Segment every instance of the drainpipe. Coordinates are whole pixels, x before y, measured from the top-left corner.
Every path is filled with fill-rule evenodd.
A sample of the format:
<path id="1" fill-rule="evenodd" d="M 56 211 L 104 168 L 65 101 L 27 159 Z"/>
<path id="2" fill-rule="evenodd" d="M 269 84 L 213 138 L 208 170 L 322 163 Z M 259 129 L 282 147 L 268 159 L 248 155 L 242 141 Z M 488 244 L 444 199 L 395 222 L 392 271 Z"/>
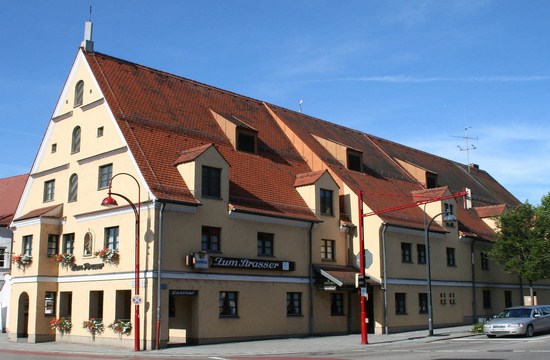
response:
<path id="1" fill-rule="evenodd" d="M 472 310 L 473 316 L 473 323 L 477 323 L 477 307 L 476 286 L 476 281 L 475 260 L 475 239 L 472 238 L 471 247 L 471 260 L 472 282 L 472 302 L 473 312 Z"/>
<path id="2" fill-rule="evenodd" d="M 159 215 L 158 241 L 158 250 L 157 276 L 157 310 L 156 333 L 156 350 L 160 350 L 160 341 L 161 319 L 161 270 L 162 248 L 162 242 L 163 216 L 165 207 L 165 203 L 161 201 L 161 205 Z"/>
<path id="3" fill-rule="evenodd" d="M 384 334 L 388 335 L 388 310 L 387 287 L 387 272 L 386 249 L 386 240 L 385 236 L 388 225 L 386 222 L 383 222 L 381 228 L 382 250 L 382 257 L 383 267 L 382 271 L 383 281 L 383 289 L 384 315 L 383 313 L 384 319 Z"/>
<path id="4" fill-rule="evenodd" d="M 313 307 L 313 292 L 314 288 L 313 283 L 313 266 L 312 262 L 313 258 L 312 254 L 313 244 L 313 238 L 312 233 L 314 222 L 312 221 L 308 232 L 309 242 L 309 274 L 308 272 L 309 280 L 309 304 L 310 302 L 309 311 L 309 335 L 312 336 L 313 334 L 313 318 L 314 314 Z"/>

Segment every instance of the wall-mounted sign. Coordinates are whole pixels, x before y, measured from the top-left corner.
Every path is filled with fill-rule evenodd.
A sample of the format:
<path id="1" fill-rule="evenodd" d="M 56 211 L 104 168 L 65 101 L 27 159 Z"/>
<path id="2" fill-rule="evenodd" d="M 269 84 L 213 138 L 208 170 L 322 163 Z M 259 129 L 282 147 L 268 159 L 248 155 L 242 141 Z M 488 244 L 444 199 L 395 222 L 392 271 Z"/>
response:
<path id="1" fill-rule="evenodd" d="M 94 270 L 98 270 L 102 269 L 105 265 L 104 263 L 95 264 L 85 263 L 81 265 L 74 264 L 70 267 L 71 271 L 77 271 Z"/>
<path id="2" fill-rule="evenodd" d="M 200 251 L 186 256 L 186 265 L 191 266 L 196 269 L 207 269 L 211 267 L 222 268 L 252 269 L 257 270 L 289 271 L 295 271 L 295 262 L 291 261 L 277 261 L 260 259 L 238 258 L 234 258 L 215 256 L 209 256 L 206 252 Z"/>
<path id="3" fill-rule="evenodd" d="M 282 261 L 262 260 L 258 259 L 238 258 L 212 257 L 212 259 L 210 267 L 229 268 L 250 269 L 263 270 L 293 271 L 295 268 L 295 263 L 290 261 Z"/>
<path id="4" fill-rule="evenodd" d="M 172 296 L 197 296 L 198 294 L 198 290 L 169 290 L 169 295 Z"/>

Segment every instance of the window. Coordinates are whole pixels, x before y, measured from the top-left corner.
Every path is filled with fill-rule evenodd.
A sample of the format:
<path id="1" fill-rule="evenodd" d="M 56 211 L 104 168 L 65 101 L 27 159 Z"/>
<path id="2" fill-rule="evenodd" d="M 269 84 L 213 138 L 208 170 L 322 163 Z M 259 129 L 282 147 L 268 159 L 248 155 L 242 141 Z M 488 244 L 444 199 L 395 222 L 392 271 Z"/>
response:
<path id="1" fill-rule="evenodd" d="M 213 227 L 204 226 L 202 227 L 201 246 L 201 250 L 205 251 L 216 252 L 220 252 L 220 237 L 221 229 Z"/>
<path id="2" fill-rule="evenodd" d="M 65 234 L 63 235 L 63 239 L 62 252 L 68 254 L 74 254 L 74 241 L 75 237 L 74 233 L 70 233 L 72 234 Z"/>
<path id="3" fill-rule="evenodd" d="M 257 153 L 257 136 L 256 132 L 247 130 L 241 128 L 237 128 L 237 150 L 248 153 L 255 154 Z"/>
<path id="4" fill-rule="evenodd" d="M 108 164 L 99 167 L 98 178 L 98 189 L 104 189 L 108 187 L 109 186 L 109 182 L 112 176 L 112 164 Z"/>
<path id="5" fill-rule="evenodd" d="M 59 317 L 64 317 L 68 319 L 70 319 L 72 314 L 72 292 L 60 292 L 59 295 Z"/>
<path id="6" fill-rule="evenodd" d="M 401 243 L 401 253 L 402 263 L 412 263 L 411 248 L 411 244 L 409 243 Z"/>
<path id="7" fill-rule="evenodd" d="M 481 269 L 484 270 L 489 270 L 489 258 L 487 253 L 483 252 L 481 254 Z"/>
<path id="8" fill-rule="evenodd" d="M 355 151 L 348 149 L 347 152 L 347 165 L 348 169 L 353 171 L 362 172 L 362 153 L 357 151 Z"/>
<path id="9" fill-rule="evenodd" d="M 321 258 L 324 260 L 335 260 L 335 256 L 334 252 L 335 248 L 335 241 L 333 240 L 326 240 L 322 239 L 321 242 Z"/>
<path id="10" fill-rule="evenodd" d="M 453 248 L 446 248 L 447 264 L 447 266 L 453 267 L 456 266 L 455 255 L 455 249 Z"/>
<path id="11" fill-rule="evenodd" d="M 426 246 L 423 244 L 417 244 L 417 263 L 420 264 L 426 264 Z"/>
<path id="12" fill-rule="evenodd" d="M 71 153 L 77 153 L 80 151 L 81 137 L 81 128 L 78 126 L 73 129 L 71 145 Z"/>
<path id="13" fill-rule="evenodd" d="M 102 126 L 100 127 L 98 127 L 97 130 L 97 137 L 102 137 L 104 134 L 104 127 Z"/>
<path id="14" fill-rule="evenodd" d="M 258 256 L 273 256 L 274 252 L 273 251 L 273 241 L 274 235 L 270 233 L 265 233 L 259 232 L 257 235 L 257 252 Z"/>
<path id="15" fill-rule="evenodd" d="M 78 175 L 76 174 L 72 174 L 69 180 L 68 200 L 68 202 L 73 202 L 77 200 L 78 182 Z"/>
<path id="16" fill-rule="evenodd" d="M 44 202 L 54 201 L 55 182 L 55 180 L 44 181 L 43 203 Z"/>
<path id="17" fill-rule="evenodd" d="M 0 268 L 4 268 L 8 267 L 5 265 L 9 262 L 6 261 L 6 248 L 2 247 L 0 247 Z"/>
<path id="18" fill-rule="evenodd" d="M 117 226 L 113 227 L 109 227 L 105 228 L 105 248 L 107 248 L 113 250 L 118 250 L 119 248 L 119 228 L 120 227 Z"/>
<path id="19" fill-rule="evenodd" d="M 90 291 L 89 298 L 89 318 L 93 318 L 98 320 L 102 320 L 103 318 L 103 301 L 104 295 L 103 291 Z"/>
<path id="20" fill-rule="evenodd" d="M 512 292 L 510 291 L 505 291 L 504 293 L 505 303 L 505 307 L 507 308 L 513 306 L 512 301 Z"/>
<path id="21" fill-rule="evenodd" d="M 456 304 L 455 293 L 449 293 L 449 304 L 454 305 Z"/>
<path id="22" fill-rule="evenodd" d="M 429 189 L 438 187 L 438 183 L 437 185 L 438 179 L 437 174 L 429 172 L 426 172 L 426 188 Z"/>
<path id="23" fill-rule="evenodd" d="M 55 143 L 51 145 L 51 153 L 56 153 L 57 149 L 57 143 Z"/>
<path id="24" fill-rule="evenodd" d="M 22 237 L 22 247 L 23 245 L 22 252 L 23 254 L 31 256 L 32 254 L 32 244 L 33 236 L 31 235 L 27 235 Z"/>
<path id="25" fill-rule="evenodd" d="M 407 314 L 406 309 L 406 293 L 395 293 L 395 313 L 398 315 L 403 315 Z"/>
<path id="26" fill-rule="evenodd" d="M 219 317 L 236 317 L 238 314 L 238 292 L 233 292 L 221 291 L 219 294 Z"/>
<path id="27" fill-rule="evenodd" d="M 221 198 L 221 169 L 206 166 L 202 166 L 202 196 L 217 198 Z"/>
<path id="28" fill-rule="evenodd" d="M 295 316 L 300 315 L 302 314 L 301 307 L 301 293 L 295 292 L 287 292 L 287 316 Z"/>
<path id="29" fill-rule="evenodd" d="M 83 103 L 84 83 L 85 82 L 81 80 L 79 81 L 78 81 L 75 87 L 74 102 L 74 107 L 77 107 L 82 105 Z"/>
<path id="30" fill-rule="evenodd" d="M 324 189 L 320 189 L 320 198 L 321 214 L 326 215 L 332 215 L 334 214 L 333 209 L 333 191 L 331 190 Z"/>
<path id="31" fill-rule="evenodd" d="M 47 315 L 55 315 L 56 307 L 56 293 L 54 292 L 45 292 L 45 296 L 44 298 L 45 300 L 44 305 L 45 303 L 44 314 Z"/>
<path id="32" fill-rule="evenodd" d="M 131 290 L 116 290 L 115 316 L 115 319 L 125 320 L 126 321 L 130 321 L 131 317 Z"/>
<path id="33" fill-rule="evenodd" d="M 48 235 L 47 254 L 49 256 L 55 256 L 58 252 L 59 235 L 50 234 Z"/>
<path id="34" fill-rule="evenodd" d="M 343 294 L 341 293 L 331 293 L 330 295 L 331 307 L 331 316 L 340 316 L 344 315 L 344 311 Z"/>
<path id="35" fill-rule="evenodd" d="M 488 290 L 483 290 L 483 308 L 486 309 L 490 309 L 491 307 L 491 292 Z"/>
<path id="36" fill-rule="evenodd" d="M 419 293 L 418 296 L 419 310 L 419 314 L 424 314 L 428 313 L 428 298 L 427 293 Z"/>
<path id="37" fill-rule="evenodd" d="M 445 293 L 440 293 L 440 304 L 445 305 L 446 305 L 447 302 L 446 295 Z"/>

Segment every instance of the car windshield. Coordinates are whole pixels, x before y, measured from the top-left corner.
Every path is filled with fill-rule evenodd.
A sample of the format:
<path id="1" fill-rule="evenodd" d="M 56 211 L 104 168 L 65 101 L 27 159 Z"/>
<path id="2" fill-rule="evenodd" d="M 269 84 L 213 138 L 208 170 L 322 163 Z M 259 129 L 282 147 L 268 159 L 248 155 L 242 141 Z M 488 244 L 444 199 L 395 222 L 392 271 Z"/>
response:
<path id="1" fill-rule="evenodd" d="M 521 308 L 517 309 L 507 309 L 498 315 L 499 318 L 527 318 L 531 316 L 531 309 L 524 308 Z"/>

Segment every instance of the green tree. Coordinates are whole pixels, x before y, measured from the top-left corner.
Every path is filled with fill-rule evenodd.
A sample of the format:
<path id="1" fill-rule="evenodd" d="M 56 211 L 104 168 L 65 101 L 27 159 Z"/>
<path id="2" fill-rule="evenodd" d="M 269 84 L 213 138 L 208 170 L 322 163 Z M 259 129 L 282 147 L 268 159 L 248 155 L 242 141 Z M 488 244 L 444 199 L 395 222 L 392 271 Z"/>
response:
<path id="1" fill-rule="evenodd" d="M 506 272 L 517 275 L 522 279 L 526 280 L 530 290 L 531 302 L 534 303 L 534 293 L 533 284 L 537 281 L 550 277 L 550 193 L 543 197 L 540 206 L 533 206 L 527 202 L 505 212 L 496 221 L 499 231 L 497 235 L 497 240 L 490 253 L 491 258 L 503 266 Z"/>

